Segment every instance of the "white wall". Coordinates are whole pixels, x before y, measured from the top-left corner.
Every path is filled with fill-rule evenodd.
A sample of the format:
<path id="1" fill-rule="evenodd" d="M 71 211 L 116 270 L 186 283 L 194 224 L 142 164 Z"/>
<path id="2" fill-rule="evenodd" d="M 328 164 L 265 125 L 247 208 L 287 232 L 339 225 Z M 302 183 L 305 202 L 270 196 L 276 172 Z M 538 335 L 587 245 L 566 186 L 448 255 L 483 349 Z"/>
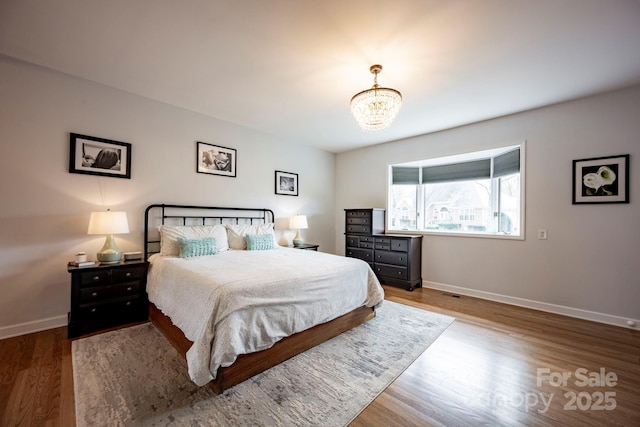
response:
<path id="1" fill-rule="evenodd" d="M 0 338 L 26 332 L 65 324 L 70 301 L 70 279 L 65 266 L 77 251 L 84 250 L 91 256 L 103 245 L 104 237 L 86 235 L 89 212 L 108 208 L 127 211 L 131 234 L 115 236 L 122 251 L 142 250 L 143 209 L 150 203 L 181 203 L 225 206 L 266 207 L 275 210 L 277 228 L 288 222 L 287 218 L 296 213 L 308 214 L 310 228 L 303 233 L 307 241 L 319 244 L 322 251 L 334 252 L 334 226 L 335 155 L 321 150 L 292 144 L 222 121 L 0 56 L 0 140 L 2 151 L 0 160 Z M 71 132 L 132 143 L 132 179 L 100 177 L 68 173 L 69 138 Z M 237 178 L 196 174 L 196 140 L 238 149 Z M 298 173 L 300 197 L 274 195 L 274 170 Z M 282 244 L 293 239 L 293 231 L 280 231 Z"/>
<path id="2" fill-rule="evenodd" d="M 441 132 L 339 154 L 337 158 L 336 245 L 339 253 L 344 253 L 344 208 L 386 207 L 386 168 L 391 163 L 436 157 L 518 143 L 526 139 L 526 240 L 520 241 L 426 235 L 423 242 L 423 279 L 426 285 L 447 289 L 459 289 L 469 294 L 510 300 L 525 305 L 554 309 L 578 316 L 625 325 L 625 319 L 640 319 L 640 86 L 630 89 L 552 106 Z M 572 205 L 572 160 L 630 153 L 630 204 Z M 548 240 L 537 240 L 537 229 L 548 229 Z"/>

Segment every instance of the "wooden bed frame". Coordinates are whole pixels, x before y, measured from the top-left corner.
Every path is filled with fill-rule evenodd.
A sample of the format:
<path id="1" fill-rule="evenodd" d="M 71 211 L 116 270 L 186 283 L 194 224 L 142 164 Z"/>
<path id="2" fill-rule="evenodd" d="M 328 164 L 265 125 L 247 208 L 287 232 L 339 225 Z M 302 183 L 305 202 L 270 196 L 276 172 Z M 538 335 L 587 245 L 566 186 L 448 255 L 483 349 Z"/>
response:
<path id="1" fill-rule="evenodd" d="M 225 390 L 246 380 L 280 363 L 375 317 L 375 309 L 363 306 L 333 320 L 310 328 L 282 339 L 266 350 L 240 355 L 230 367 L 219 367 L 215 379 L 207 384 L 219 395 Z M 160 222 L 156 225 L 165 224 L 166 219 L 176 220 L 183 225 L 203 224 L 246 223 L 256 223 L 274 222 L 274 213 L 268 209 L 256 209 L 155 204 L 147 207 L 145 211 L 145 259 L 159 250 L 159 238 L 150 237 L 150 220 L 152 211 L 160 210 L 160 215 L 156 217 Z M 154 304 L 150 303 L 149 312 L 150 320 L 184 358 L 193 343 L 185 337 L 184 333 L 172 323 L 171 319 L 162 313 Z M 197 215 L 185 214 L 185 211 L 195 211 L 201 213 Z M 201 212 L 217 212 L 217 214 L 203 215 Z M 233 215 L 228 212 L 243 212 Z M 156 246 L 158 250 L 152 250 Z"/>

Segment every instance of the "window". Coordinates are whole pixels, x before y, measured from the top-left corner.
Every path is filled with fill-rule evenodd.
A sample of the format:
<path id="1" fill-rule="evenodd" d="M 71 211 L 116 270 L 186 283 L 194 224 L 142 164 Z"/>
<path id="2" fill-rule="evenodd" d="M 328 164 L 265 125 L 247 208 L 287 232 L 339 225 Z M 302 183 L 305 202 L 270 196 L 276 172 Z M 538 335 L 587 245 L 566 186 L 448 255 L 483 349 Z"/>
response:
<path id="1" fill-rule="evenodd" d="M 442 233 L 521 237 L 524 220 L 523 211 L 524 192 L 523 175 L 524 144 L 442 158 L 391 165 L 389 170 L 388 229 Z"/>

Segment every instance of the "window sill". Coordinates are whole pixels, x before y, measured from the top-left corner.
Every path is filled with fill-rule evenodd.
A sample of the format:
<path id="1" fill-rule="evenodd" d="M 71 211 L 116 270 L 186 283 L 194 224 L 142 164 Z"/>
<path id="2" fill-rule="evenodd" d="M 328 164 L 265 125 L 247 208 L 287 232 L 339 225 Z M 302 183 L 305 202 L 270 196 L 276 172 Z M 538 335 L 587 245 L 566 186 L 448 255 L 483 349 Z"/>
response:
<path id="1" fill-rule="evenodd" d="M 409 234 L 413 235 L 436 236 L 458 237 L 471 238 L 502 239 L 500 240 L 525 240 L 525 235 L 519 235 L 493 234 L 454 232 L 437 232 L 425 230 L 398 230 L 386 229 L 385 234 Z"/>

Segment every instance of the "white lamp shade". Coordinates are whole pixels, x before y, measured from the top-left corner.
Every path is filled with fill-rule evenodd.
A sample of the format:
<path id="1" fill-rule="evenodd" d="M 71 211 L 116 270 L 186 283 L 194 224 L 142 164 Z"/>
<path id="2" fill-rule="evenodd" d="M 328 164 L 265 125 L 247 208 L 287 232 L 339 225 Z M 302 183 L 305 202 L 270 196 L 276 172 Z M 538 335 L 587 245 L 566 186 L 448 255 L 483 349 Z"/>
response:
<path id="1" fill-rule="evenodd" d="M 104 235 L 113 234 L 122 234 L 129 233 L 129 230 L 126 212 L 103 211 L 105 212 L 92 212 L 90 218 L 88 229 L 88 234 L 100 234 Z"/>
<path id="2" fill-rule="evenodd" d="M 307 229 L 308 227 L 307 217 L 304 215 L 297 215 L 290 218 L 290 222 L 289 227 L 291 229 Z"/>

